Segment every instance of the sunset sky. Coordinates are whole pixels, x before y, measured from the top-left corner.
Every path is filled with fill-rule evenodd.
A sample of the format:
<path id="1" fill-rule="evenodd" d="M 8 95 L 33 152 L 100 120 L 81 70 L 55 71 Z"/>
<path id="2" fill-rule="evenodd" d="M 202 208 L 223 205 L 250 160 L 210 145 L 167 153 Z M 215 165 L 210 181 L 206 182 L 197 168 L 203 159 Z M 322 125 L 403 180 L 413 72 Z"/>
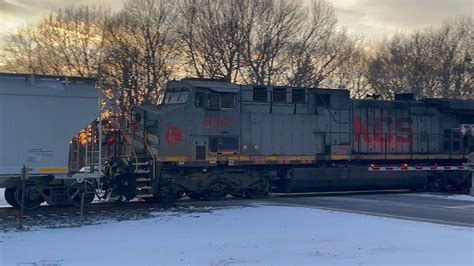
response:
<path id="1" fill-rule="evenodd" d="M 429 26 L 439 25 L 443 20 L 453 18 L 461 15 L 468 16 L 472 16 L 473 10 L 473 0 L 327 0 L 334 4 L 341 26 L 345 27 L 352 32 L 359 33 L 372 38 L 380 38 L 389 35 L 397 30 L 409 30 Z M 119 9 L 125 0 L 0 0 L 0 41 L 7 34 L 24 25 L 37 22 L 41 17 L 56 9 L 69 5 L 92 4 L 107 5 L 116 10 Z"/>

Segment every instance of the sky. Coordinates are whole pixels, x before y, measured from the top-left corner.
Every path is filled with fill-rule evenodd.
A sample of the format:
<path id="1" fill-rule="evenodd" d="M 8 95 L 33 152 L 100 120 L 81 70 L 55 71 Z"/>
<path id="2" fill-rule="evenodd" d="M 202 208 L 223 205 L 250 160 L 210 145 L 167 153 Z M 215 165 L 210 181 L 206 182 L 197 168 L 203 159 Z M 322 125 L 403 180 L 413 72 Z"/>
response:
<path id="1" fill-rule="evenodd" d="M 391 34 L 398 30 L 407 31 L 424 27 L 440 25 L 443 20 L 454 18 L 461 15 L 468 16 L 472 16 L 474 7 L 474 0 L 327 0 L 335 5 L 336 13 L 339 19 L 340 26 L 347 28 L 350 32 L 358 33 L 370 38 L 382 38 Z M 112 9 L 119 10 L 125 0 L 0 0 L 0 41 L 7 34 L 24 25 L 36 23 L 43 16 L 56 9 L 70 5 L 92 4 L 99 5 L 103 4 L 110 6 Z"/>

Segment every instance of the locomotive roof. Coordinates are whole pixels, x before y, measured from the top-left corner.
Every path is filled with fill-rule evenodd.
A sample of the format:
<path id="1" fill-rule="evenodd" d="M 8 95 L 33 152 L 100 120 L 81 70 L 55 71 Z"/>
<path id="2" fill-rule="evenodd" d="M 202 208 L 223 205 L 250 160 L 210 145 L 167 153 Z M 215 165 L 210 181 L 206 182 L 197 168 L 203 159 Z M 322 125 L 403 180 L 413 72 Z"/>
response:
<path id="1" fill-rule="evenodd" d="M 195 87 L 200 87 L 212 90 L 218 92 L 228 92 L 235 93 L 239 92 L 240 88 L 240 85 L 218 80 L 213 80 L 193 79 L 183 79 L 182 81 L 186 82 Z"/>
<path id="2" fill-rule="evenodd" d="M 0 72 L 0 78 L 11 78 L 28 79 L 32 77 L 36 78 L 47 79 L 54 79 L 62 82 L 66 82 L 66 78 L 68 82 L 78 82 L 91 83 L 95 83 L 98 79 L 91 77 L 70 76 L 60 75 L 47 75 L 43 74 L 23 73 L 16 73 Z"/>
<path id="3" fill-rule="evenodd" d="M 378 107 L 381 105 L 389 105 L 396 108 L 405 108 L 409 106 L 435 105 L 444 109 L 457 110 L 470 111 L 474 112 L 474 100 L 437 99 L 433 98 L 425 98 L 427 99 L 414 100 L 410 101 L 404 100 L 384 100 L 362 99 L 353 99 L 357 105 L 368 107 Z M 218 92 L 225 92 L 238 93 L 243 88 L 256 87 L 268 87 L 264 85 L 243 85 L 231 83 L 223 79 L 192 78 L 185 78 L 177 82 L 185 82 L 196 88 L 203 88 Z M 325 92 L 333 94 L 338 93 L 348 93 L 350 92 L 346 89 L 316 88 L 293 87 L 299 89 L 318 90 L 318 92 Z M 286 86 L 267 86 L 270 87 L 288 87 Z"/>
<path id="4" fill-rule="evenodd" d="M 442 99 L 429 98 L 421 100 L 429 104 L 437 105 L 445 109 L 452 109 L 456 110 L 473 111 L 474 113 L 474 100 L 464 100 L 446 99 Z"/>
<path id="5" fill-rule="evenodd" d="M 251 87 L 261 87 L 286 88 L 303 89 L 323 91 L 330 93 L 346 93 L 350 92 L 346 89 L 319 88 L 299 87 L 293 87 L 277 85 L 273 86 L 251 84 L 249 85 L 242 85 L 228 82 L 224 80 L 209 79 L 189 78 L 186 78 L 179 81 L 182 82 L 186 82 L 194 87 L 208 89 L 217 92 L 227 92 L 238 93 L 240 90 Z"/>

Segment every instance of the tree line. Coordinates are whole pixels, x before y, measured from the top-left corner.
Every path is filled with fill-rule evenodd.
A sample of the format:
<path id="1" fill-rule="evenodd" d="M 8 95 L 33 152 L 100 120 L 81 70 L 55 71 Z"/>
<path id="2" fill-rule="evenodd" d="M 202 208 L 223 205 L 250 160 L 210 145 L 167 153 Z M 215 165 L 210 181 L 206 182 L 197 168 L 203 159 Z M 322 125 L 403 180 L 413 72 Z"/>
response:
<path id="1" fill-rule="evenodd" d="M 381 41 L 371 42 L 358 35 L 350 34 L 339 26 L 334 7 L 326 0 L 297 1 L 271 0 L 127 0 L 121 10 L 113 12 L 106 8 L 90 6 L 77 6 L 58 10 L 45 17 L 36 25 L 22 28 L 8 36 L 2 46 L 1 69 L 5 71 L 98 77 L 103 81 L 103 95 L 109 99 L 109 107 L 117 113 L 125 114 L 131 105 L 156 102 L 159 91 L 168 80 L 188 76 L 222 78 L 243 84 L 280 85 L 303 87 L 325 87 L 349 89 L 354 97 L 363 98 L 375 94 L 389 100 L 396 92 L 414 92 L 418 97 L 473 98 L 472 34 L 473 24 L 472 19 L 465 17 L 445 22 L 441 25 L 408 33 L 398 33 Z"/>

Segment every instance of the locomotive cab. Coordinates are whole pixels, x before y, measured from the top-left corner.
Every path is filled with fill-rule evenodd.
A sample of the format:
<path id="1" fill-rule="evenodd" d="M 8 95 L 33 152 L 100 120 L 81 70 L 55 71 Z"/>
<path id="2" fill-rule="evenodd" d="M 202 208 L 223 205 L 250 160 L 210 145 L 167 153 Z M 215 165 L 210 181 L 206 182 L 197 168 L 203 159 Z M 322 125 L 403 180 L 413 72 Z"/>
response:
<path id="1" fill-rule="evenodd" d="M 134 106 L 132 112 L 132 130 L 133 148 L 137 154 L 154 156 L 161 163 L 172 162 L 188 166 L 215 164 L 223 158 L 220 157 L 238 154 L 239 150 L 238 98 L 239 86 L 216 80 L 185 79 L 180 81 L 169 82 L 166 87 L 159 95 L 157 105 Z"/>

